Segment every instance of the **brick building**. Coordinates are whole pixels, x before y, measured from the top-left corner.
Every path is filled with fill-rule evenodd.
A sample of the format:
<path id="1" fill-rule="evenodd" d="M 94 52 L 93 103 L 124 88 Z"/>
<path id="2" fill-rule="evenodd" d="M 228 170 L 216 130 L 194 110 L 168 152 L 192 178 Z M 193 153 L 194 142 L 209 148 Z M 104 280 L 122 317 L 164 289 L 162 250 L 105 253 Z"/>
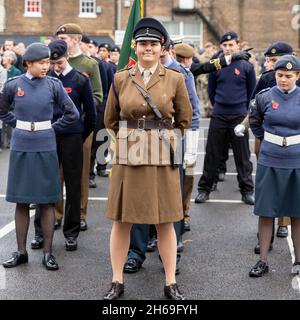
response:
<path id="1" fill-rule="evenodd" d="M 262 51 L 271 41 L 279 39 L 289 41 L 295 48 L 299 48 L 299 30 L 298 26 L 300 21 L 298 1 L 294 0 L 168 0 L 144 0 L 144 11 L 147 16 L 154 16 L 163 22 L 173 37 L 183 37 L 188 41 L 197 43 L 201 46 L 205 42 L 209 40 L 217 41 L 217 37 L 225 31 L 234 30 L 238 32 L 242 40 L 246 40 L 254 47 Z M 85 32 L 95 38 L 113 41 L 115 34 L 115 30 L 124 30 L 133 0 L 4 0 L 0 0 L 0 42 L 5 38 L 10 37 L 27 42 L 37 40 L 42 36 L 51 36 L 58 25 L 67 22 L 74 22 L 80 24 Z"/>

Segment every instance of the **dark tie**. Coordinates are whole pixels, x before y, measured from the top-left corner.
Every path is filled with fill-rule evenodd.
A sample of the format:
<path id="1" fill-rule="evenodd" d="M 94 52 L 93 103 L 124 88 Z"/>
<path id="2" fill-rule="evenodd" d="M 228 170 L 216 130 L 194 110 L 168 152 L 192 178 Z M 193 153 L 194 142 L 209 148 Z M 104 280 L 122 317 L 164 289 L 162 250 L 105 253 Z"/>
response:
<path id="1" fill-rule="evenodd" d="M 32 77 L 31 80 L 34 81 L 38 79 L 38 77 Z"/>
<path id="2" fill-rule="evenodd" d="M 285 90 L 284 94 L 288 94 L 287 90 L 286 92 Z"/>

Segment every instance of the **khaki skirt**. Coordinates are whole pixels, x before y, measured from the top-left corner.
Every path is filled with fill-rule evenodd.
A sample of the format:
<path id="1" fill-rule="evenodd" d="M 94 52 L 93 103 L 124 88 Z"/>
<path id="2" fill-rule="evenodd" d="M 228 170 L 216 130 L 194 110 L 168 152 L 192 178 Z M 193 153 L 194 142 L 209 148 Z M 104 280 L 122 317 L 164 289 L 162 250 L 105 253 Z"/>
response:
<path id="1" fill-rule="evenodd" d="M 113 220 L 137 224 L 156 224 L 180 221 L 183 217 L 182 198 L 181 193 L 179 171 L 178 169 L 174 169 L 170 166 L 135 166 L 119 165 L 117 164 L 113 166 L 108 195 L 107 213 L 106 214 L 108 218 Z"/>

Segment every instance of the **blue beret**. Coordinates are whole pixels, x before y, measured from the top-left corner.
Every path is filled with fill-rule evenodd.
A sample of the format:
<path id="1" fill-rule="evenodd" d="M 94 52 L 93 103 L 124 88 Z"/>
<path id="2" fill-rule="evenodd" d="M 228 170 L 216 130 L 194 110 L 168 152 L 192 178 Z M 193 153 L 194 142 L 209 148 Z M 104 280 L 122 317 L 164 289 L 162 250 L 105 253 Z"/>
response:
<path id="1" fill-rule="evenodd" d="M 237 40 L 239 40 L 238 34 L 236 32 L 230 31 L 231 32 L 226 32 L 225 35 L 224 33 L 220 39 L 220 44 L 221 44 L 226 41 L 235 40 L 239 41 Z"/>
<path id="2" fill-rule="evenodd" d="M 50 59 L 52 60 L 56 60 L 60 58 L 66 54 L 68 47 L 67 48 L 67 43 L 63 40 L 55 40 L 50 43 L 49 44 L 48 46 L 51 52 Z"/>
<path id="3" fill-rule="evenodd" d="M 94 40 L 92 39 L 91 38 L 89 43 L 94 45 L 94 46 L 98 47 L 98 43 Z"/>
<path id="4" fill-rule="evenodd" d="M 287 42 L 279 41 L 278 42 L 274 42 L 267 50 L 264 54 L 266 56 L 275 56 L 288 55 L 293 53 L 293 49 L 291 45 L 290 46 Z"/>
<path id="5" fill-rule="evenodd" d="M 168 33 L 164 26 L 157 20 L 153 18 L 148 17 L 140 20 L 139 20 L 134 29 L 133 34 L 135 41 L 143 41 L 147 40 L 158 41 L 162 43 L 164 45 L 169 37 Z"/>
<path id="6" fill-rule="evenodd" d="M 109 43 L 101 43 L 99 46 L 99 48 L 105 48 L 109 51 L 111 51 L 111 47 Z"/>
<path id="7" fill-rule="evenodd" d="M 84 34 L 82 36 L 81 42 L 88 44 L 90 43 L 90 37 L 89 39 L 88 35 Z"/>
<path id="8" fill-rule="evenodd" d="M 29 45 L 25 50 L 23 57 L 23 61 L 37 61 L 45 58 L 49 58 L 50 56 L 50 50 L 48 46 L 44 44 L 36 42 Z"/>
<path id="9" fill-rule="evenodd" d="M 112 47 L 111 51 L 114 52 L 119 52 L 120 54 L 120 48 L 119 47 L 115 45 L 115 46 Z"/>
<path id="10" fill-rule="evenodd" d="M 283 69 L 289 71 L 300 71 L 300 61 L 296 56 L 290 55 L 285 55 L 281 57 L 275 64 L 274 70 Z"/>

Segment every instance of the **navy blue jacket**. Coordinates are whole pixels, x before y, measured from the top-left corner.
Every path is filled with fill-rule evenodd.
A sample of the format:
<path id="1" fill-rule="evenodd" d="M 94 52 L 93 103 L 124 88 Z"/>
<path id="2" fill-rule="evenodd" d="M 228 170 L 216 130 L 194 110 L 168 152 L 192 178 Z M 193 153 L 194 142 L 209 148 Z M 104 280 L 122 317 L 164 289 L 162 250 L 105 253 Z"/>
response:
<path id="1" fill-rule="evenodd" d="M 216 72 L 210 73 L 208 81 L 208 91 L 209 97 L 213 106 L 213 114 L 234 115 L 244 116 L 247 112 L 250 99 L 256 84 L 256 78 L 254 68 L 251 63 L 244 60 L 237 60 L 232 62 L 229 66 Z"/>
<path id="2" fill-rule="evenodd" d="M 89 78 L 80 73 L 79 71 L 73 68 L 70 72 L 60 79 L 66 91 L 78 110 L 80 117 L 76 123 L 69 127 L 65 129 L 57 131 L 58 134 L 71 134 L 78 133 L 82 134 L 84 140 L 93 131 L 95 126 L 96 120 L 96 110 L 93 97 L 93 94 Z M 54 122 L 61 117 L 62 113 L 62 109 L 56 104 L 54 106 L 54 112 L 52 122 Z M 58 78 L 57 74 L 51 70 L 48 75 Z"/>

